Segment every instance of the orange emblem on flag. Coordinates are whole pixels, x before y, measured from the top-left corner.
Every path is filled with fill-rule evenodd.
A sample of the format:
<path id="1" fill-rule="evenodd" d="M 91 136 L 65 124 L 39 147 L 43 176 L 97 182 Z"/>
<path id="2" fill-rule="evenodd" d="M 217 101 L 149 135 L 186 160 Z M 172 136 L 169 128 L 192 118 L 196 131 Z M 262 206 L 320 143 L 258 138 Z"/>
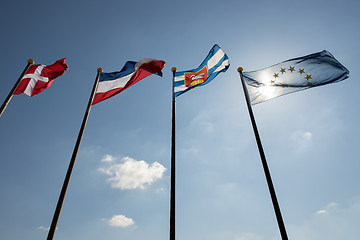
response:
<path id="1" fill-rule="evenodd" d="M 207 66 L 203 66 L 205 67 L 203 68 L 197 72 L 188 72 L 184 73 L 185 83 L 185 87 L 190 87 L 195 86 L 204 82 L 205 82 L 208 77 L 208 71 Z"/>

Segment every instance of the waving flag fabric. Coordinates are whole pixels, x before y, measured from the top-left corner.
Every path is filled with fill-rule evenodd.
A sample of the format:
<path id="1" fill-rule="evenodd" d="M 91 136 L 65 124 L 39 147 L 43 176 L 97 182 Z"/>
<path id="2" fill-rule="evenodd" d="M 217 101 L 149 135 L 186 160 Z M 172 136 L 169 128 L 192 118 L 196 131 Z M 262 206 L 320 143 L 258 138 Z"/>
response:
<path id="1" fill-rule="evenodd" d="M 54 79 L 60 76 L 68 69 L 68 65 L 65 62 L 66 58 L 54 62 L 56 63 L 49 65 L 42 65 L 38 64 L 30 66 L 28 70 L 25 74 L 16 90 L 15 90 L 14 94 L 19 94 L 23 93 L 29 96 L 33 96 L 40 93 L 47 88 L 50 87 Z"/>
<path id="2" fill-rule="evenodd" d="M 125 64 L 121 71 L 109 73 L 101 73 L 98 86 L 96 92 L 92 105 L 102 101 L 111 97 L 121 92 L 127 88 L 131 86 L 142 79 L 152 74 L 156 74 L 162 77 L 162 70 L 166 62 L 159 60 L 151 59 L 147 59 L 143 59 L 139 62 L 129 61 Z"/>
<path id="3" fill-rule="evenodd" d="M 297 58 L 291 59 L 264 69 L 256 71 L 246 72 L 243 73 L 243 77 L 247 84 L 252 105 L 263 102 L 276 97 L 290 93 L 303 90 L 314 87 L 341 81 L 349 77 L 349 70 L 347 69 L 338 61 L 328 51 L 324 50 L 324 51 Z"/>
<path id="4" fill-rule="evenodd" d="M 175 72 L 174 87 L 174 93 L 175 97 L 176 97 L 198 86 L 202 86 L 208 83 L 214 79 L 220 72 L 225 72 L 230 66 L 229 62 L 228 57 L 220 47 L 216 43 L 210 51 L 208 55 L 198 68 L 187 71 L 179 72 Z"/>

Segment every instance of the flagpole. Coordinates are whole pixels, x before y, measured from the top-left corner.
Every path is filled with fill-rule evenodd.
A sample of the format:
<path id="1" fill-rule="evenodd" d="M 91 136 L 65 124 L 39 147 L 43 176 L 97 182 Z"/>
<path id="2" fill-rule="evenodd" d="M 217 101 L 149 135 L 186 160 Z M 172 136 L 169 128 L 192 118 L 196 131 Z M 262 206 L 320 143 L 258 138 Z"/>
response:
<path id="1" fill-rule="evenodd" d="M 175 73 L 177 69 L 174 66 L 171 70 L 173 72 L 173 76 L 172 97 L 172 126 L 171 147 L 171 186 L 170 207 L 170 240 L 175 240 L 175 120 L 176 106 L 176 102 L 174 94 L 174 89 Z"/>
<path id="2" fill-rule="evenodd" d="M 10 101 L 13 95 L 13 94 L 17 88 L 26 72 L 27 72 L 30 66 L 34 64 L 34 61 L 31 59 L 30 58 L 27 62 L 27 65 L 20 76 L 15 84 L 11 90 L 9 94 L 2 105 L 0 109 L 0 118 L 3 113 L 5 109 Z"/>
<path id="3" fill-rule="evenodd" d="M 239 67 L 238 70 L 240 77 L 245 96 L 248 109 L 253 129 L 257 144 L 262 163 L 267 182 L 272 201 L 279 228 L 281 234 L 282 240 L 288 240 L 288 239 L 285 226 L 283 220 L 280 209 L 277 199 L 274 187 L 272 181 L 269 169 L 267 163 L 265 155 L 260 138 L 253 113 L 250 101 L 249 94 L 242 75 L 243 68 Z"/>
<path id="4" fill-rule="evenodd" d="M 64 182 L 62 188 L 58 201 L 54 215 L 52 221 L 49 232 L 48 233 L 47 240 L 52 240 L 55 232 L 58 220 L 67 189 L 71 175 L 74 165 L 78 151 L 82 138 L 87 121 L 95 94 L 96 90 L 99 80 L 100 74 L 102 71 L 101 67 L 97 69 L 97 74 L 93 88 L 90 96 L 86 110 L 84 115 L 83 120 L 78 136 L 69 165 Z"/>

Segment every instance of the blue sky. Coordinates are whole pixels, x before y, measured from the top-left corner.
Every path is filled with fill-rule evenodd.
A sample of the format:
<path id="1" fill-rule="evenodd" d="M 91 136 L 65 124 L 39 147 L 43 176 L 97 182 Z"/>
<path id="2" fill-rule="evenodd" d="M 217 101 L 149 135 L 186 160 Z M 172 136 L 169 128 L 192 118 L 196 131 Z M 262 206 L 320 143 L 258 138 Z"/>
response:
<path id="1" fill-rule="evenodd" d="M 244 96 L 236 68 L 242 66 L 246 71 L 261 69 L 285 60 L 324 50 L 331 52 L 350 72 L 350 78 L 342 82 L 287 95 L 257 105 L 253 108 L 287 230 L 289 239 L 326 240 L 359 239 L 360 206 L 359 175 L 360 164 L 358 155 L 360 126 L 358 67 L 360 18 L 358 11 L 360 3 L 356 1 L 195 1 L 69 1 L 53 2 L 36 0 L 31 2 L 15 1 L 4 3 L 0 17 L 1 34 L 0 45 L 2 55 L 0 61 L 1 78 L 0 99 L 4 100 L 26 64 L 27 59 L 32 58 L 36 63 L 50 64 L 66 56 L 69 70 L 42 93 L 33 97 L 22 95 L 14 96 L 0 120 L 0 147 L 1 151 L 0 186 L 0 238 L 9 240 L 26 239 L 45 239 L 53 214 L 98 67 L 107 72 L 120 70 L 126 61 L 153 58 L 166 61 L 162 77 L 150 76 L 118 95 L 92 107 L 88 122 L 58 224 L 54 239 L 58 240 L 169 239 L 171 99 L 172 66 L 176 66 L 179 71 L 196 68 L 216 42 L 229 56 L 230 68 L 204 87 L 197 88 L 177 98 L 177 176 L 176 239 L 241 240 L 276 240 L 280 236 L 246 107 Z"/>

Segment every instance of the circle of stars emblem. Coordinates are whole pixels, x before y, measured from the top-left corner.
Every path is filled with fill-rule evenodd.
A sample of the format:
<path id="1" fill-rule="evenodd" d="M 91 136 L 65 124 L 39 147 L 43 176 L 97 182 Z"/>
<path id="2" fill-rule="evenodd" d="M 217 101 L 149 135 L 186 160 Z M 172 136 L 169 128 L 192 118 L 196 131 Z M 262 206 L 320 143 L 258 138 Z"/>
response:
<path id="1" fill-rule="evenodd" d="M 309 86 L 313 85 L 311 84 L 313 83 L 309 81 L 312 79 L 312 74 L 307 74 L 304 69 L 305 68 L 300 68 L 296 70 L 294 66 L 289 66 L 289 68 L 288 69 L 284 68 L 280 68 L 279 73 L 275 73 L 271 76 L 275 79 L 271 80 L 271 84 L 276 84 L 274 83 L 278 80 L 276 79 L 281 77 L 279 75 L 285 74 L 287 71 L 291 73 L 295 72 L 296 73 L 301 74 L 299 75 L 304 75 L 304 79 L 306 79 L 308 87 Z"/>

